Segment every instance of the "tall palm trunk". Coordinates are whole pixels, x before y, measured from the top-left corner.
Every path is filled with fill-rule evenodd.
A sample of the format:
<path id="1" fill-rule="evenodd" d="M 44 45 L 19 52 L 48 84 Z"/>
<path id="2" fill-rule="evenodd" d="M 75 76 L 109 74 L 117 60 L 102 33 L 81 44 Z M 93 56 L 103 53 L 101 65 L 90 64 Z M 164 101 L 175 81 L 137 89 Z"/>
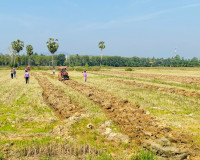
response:
<path id="1" fill-rule="evenodd" d="M 101 58 L 100 67 L 101 69 L 102 61 L 102 48 L 101 50 Z"/>
<path id="2" fill-rule="evenodd" d="M 28 64 L 30 67 L 30 55 L 28 58 Z"/>
<path id="3" fill-rule="evenodd" d="M 54 63 L 53 54 L 52 55 L 52 62 L 53 70 L 53 74 L 55 74 L 55 67 Z"/>
<path id="4" fill-rule="evenodd" d="M 19 68 L 19 52 L 18 54 L 18 58 L 17 62 L 18 64 L 17 68 Z"/>

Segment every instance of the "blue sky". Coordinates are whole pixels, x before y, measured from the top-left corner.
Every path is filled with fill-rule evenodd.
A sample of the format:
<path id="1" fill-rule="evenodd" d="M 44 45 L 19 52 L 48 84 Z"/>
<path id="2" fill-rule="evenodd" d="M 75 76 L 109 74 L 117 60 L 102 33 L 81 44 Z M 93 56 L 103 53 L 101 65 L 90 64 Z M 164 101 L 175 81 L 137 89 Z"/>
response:
<path id="1" fill-rule="evenodd" d="M 200 0 L 100 0 L 23 0 L 0 0 L 0 52 L 6 53 L 8 48 L 13 40 L 19 39 L 24 41 L 25 45 L 29 44 L 33 45 L 35 52 L 39 53 L 44 52 L 48 52 L 46 45 L 48 38 L 53 37 L 58 39 L 60 46 L 58 52 L 64 51 L 71 54 L 94 55 L 100 55 L 100 50 L 97 45 L 99 41 L 105 41 L 106 47 L 103 52 L 104 55 L 123 56 L 130 57 L 134 56 L 145 57 L 163 57 L 165 58 L 174 56 L 174 49 L 177 48 L 177 53 L 182 57 L 189 58 L 196 57 L 200 58 Z M 21 53 L 25 53 L 25 48 Z"/>

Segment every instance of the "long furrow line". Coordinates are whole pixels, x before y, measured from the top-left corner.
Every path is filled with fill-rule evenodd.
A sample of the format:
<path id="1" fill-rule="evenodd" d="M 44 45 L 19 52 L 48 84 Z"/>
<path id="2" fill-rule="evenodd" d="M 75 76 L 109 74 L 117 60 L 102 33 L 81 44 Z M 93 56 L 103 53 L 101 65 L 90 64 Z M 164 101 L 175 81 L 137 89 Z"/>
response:
<path id="1" fill-rule="evenodd" d="M 174 93 L 180 95 L 186 96 L 189 97 L 200 98 L 200 93 L 198 92 L 192 91 L 188 91 L 183 89 L 168 87 L 158 86 L 149 84 L 134 82 L 136 81 L 127 81 L 114 79 L 110 79 L 107 81 L 110 81 L 122 83 L 128 85 L 135 85 L 135 86 L 144 88 L 154 90 L 166 92 L 170 93 Z"/>
<path id="2" fill-rule="evenodd" d="M 47 78 L 43 77 L 38 74 L 34 73 L 31 74 L 37 79 L 37 80 L 39 84 L 43 89 L 43 95 L 42 95 L 46 102 L 52 109 L 56 114 L 58 117 L 62 119 L 71 117 L 72 116 L 79 116 L 80 114 L 80 113 L 84 112 L 84 109 L 79 105 L 72 102 L 70 97 L 65 94 L 63 90 L 59 89 L 52 84 Z"/>

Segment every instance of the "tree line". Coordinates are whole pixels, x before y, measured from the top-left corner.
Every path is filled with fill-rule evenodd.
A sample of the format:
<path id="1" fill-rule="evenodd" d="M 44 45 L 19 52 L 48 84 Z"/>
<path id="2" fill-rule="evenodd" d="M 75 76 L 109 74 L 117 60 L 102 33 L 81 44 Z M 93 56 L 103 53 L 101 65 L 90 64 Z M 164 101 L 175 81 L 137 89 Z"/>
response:
<path id="1" fill-rule="evenodd" d="M 39 54 L 35 53 L 29 56 L 25 54 L 19 55 L 17 55 L 16 59 L 16 63 L 14 64 L 12 59 L 14 58 L 8 54 L 4 54 L 0 53 L 0 65 L 3 66 L 7 65 L 12 67 L 16 67 L 21 65 L 26 66 L 26 65 L 39 66 L 52 66 L 52 56 L 49 55 L 49 56 L 43 54 L 37 55 Z M 56 66 L 60 66 L 64 65 L 65 60 L 66 62 L 65 54 L 57 54 L 59 55 L 54 55 L 54 63 Z"/>
<path id="2" fill-rule="evenodd" d="M 69 66 L 97 66 L 101 65 L 105 66 L 124 67 L 170 67 L 199 67 L 200 65 L 200 61 L 199 59 L 195 57 L 191 59 L 186 59 L 182 58 L 178 55 L 174 56 L 176 57 L 169 58 L 163 59 L 165 58 L 144 58 L 136 57 L 136 56 L 128 58 L 129 57 L 113 56 L 103 56 L 102 59 L 102 63 L 101 60 L 101 56 L 94 56 L 80 55 L 76 54 L 78 55 L 73 55 L 69 56 L 65 64 Z"/>
<path id="3" fill-rule="evenodd" d="M 60 54 L 58 55 L 54 55 L 54 62 L 56 66 L 64 66 L 62 65 L 69 66 L 98 66 L 103 65 L 103 66 L 124 67 L 200 67 L 200 61 L 199 59 L 195 57 L 191 59 L 187 59 L 181 58 L 178 54 L 174 57 L 165 59 L 163 58 L 144 58 L 136 57 L 136 56 L 128 58 L 129 57 L 111 56 L 95 56 L 81 55 L 75 54 L 77 55 L 70 55 L 66 60 L 65 54 Z M 17 67 L 17 64 L 22 65 L 28 65 L 28 62 L 29 63 L 34 66 L 52 66 L 52 56 L 43 55 L 43 54 L 37 55 L 39 54 L 35 53 L 29 56 L 24 54 L 22 55 L 18 55 L 17 61 L 16 65 Z M 0 54 L 0 65 L 7 65 L 12 66 L 12 57 L 8 54 Z M 102 57 L 102 62 L 101 60 Z"/>
<path id="4" fill-rule="evenodd" d="M 95 56 L 81 55 L 75 54 L 77 55 L 70 55 L 66 60 L 65 54 L 60 54 L 58 55 L 54 55 L 54 62 L 56 66 L 64 66 L 62 65 L 69 66 L 98 66 L 103 65 L 103 66 L 124 67 L 200 67 L 200 61 L 199 59 L 195 57 L 191 59 L 187 59 L 181 58 L 178 54 L 174 57 L 165 59 L 163 58 L 144 58 L 136 57 L 136 56 L 128 58 L 129 57 L 111 56 Z M 50 56 L 35 53 L 31 55 L 18 55 L 16 60 L 16 66 L 18 65 L 17 64 L 22 65 L 29 65 L 29 63 L 34 66 L 52 66 L 52 56 L 48 55 Z M 1 54 L 0 52 L 0 65 L 7 65 L 12 66 L 12 57 L 8 54 Z M 101 60 L 102 57 L 102 62 Z"/>

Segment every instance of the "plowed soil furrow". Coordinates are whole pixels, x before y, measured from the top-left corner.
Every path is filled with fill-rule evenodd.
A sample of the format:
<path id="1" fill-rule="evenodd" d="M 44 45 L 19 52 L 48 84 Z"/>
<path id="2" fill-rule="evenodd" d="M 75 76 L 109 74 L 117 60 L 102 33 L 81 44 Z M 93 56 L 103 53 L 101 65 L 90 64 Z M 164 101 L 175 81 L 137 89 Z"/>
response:
<path id="1" fill-rule="evenodd" d="M 142 109 L 138 106 L 133 105 L 126 100 L 121 100 L 118 98 L 111 95 L 111 94 L 94 87 L 91 87 L 73 80 L 64 81 L 62 82 L 74 89 L 87 96 L 94 102 L 99 105 L 107 116 L 115 123 L 119 126 L 122 132 L 128 135 L 130 139 L 146 148 L 147 148 L 155 152 L 159 155 L 168 159 L 186 159 L 190 154 L 193 156 L 195 155 L 194 150 L 196 147 L 192 143 L 192 138 L 188 136 L 181 133 L 174 132 L 171 128 L 167 127 L 156 120 L 150 115 L 146 114 L 145 110 Z M 52 77 L 56 78 L 54 75 L 48 74 Z"/>
<path id="2" fill-rule="evenodd" d="M 37 79 L 39 84 L 43 89 L 43 97 L 48 105 L 49 105 L 59 118 L 64 119 L 64 118 L 68 118 L 72 116 L 76 116 L 80 115 L 81 112 L 84 112 L 83 108 L 77 104 L 75 104 L 71 101 L 70 97 L 65 94 L 63 90 L 59 89 L 52 84 L 47 78 L 39 76 L 38 74 L 34 73 L 31 74 Z"/>
<path id="3" fill-rule="evenodd" d="M 156 74 L 152 74 L 146 73 L 148 74 L 142 73 L 131 73 L 115 71 L 101 71 L 98 73 L 109 75 L 119 76 L 132 77 L 139 77 L 153 79 L 159 79 L 163 80 L 170 81 L 178 82 L 186 84 L 195 84 L 200 85 L 200 77 L 196 77 L 182 76 L 170 75 Z"/>
<path id="4" fill-rule="evenodd" d="M 161 91 L 171 93 L 173 93 L 189 97 L 200 98 L 200 93 L 193 91 L 189 91 L 182 89 L 167 87 L 158 86 L 149 84 L 134 82 L 136 81 L 128 81 L 120 80 L 112 79 L 107 80 L 110 81 L 122 83 L 128 85 L 134 85 L 138 87 L 146 88 L 148 89 Z"/>

